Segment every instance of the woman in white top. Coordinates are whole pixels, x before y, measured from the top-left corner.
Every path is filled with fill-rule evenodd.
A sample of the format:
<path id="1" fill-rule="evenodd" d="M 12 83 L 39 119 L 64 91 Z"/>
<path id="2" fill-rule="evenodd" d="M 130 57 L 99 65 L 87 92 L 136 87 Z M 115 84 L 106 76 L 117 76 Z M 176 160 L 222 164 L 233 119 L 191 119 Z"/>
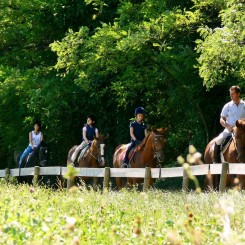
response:
<path id="1" fill-rule="evenodd" d="M 24 160 L 28 154 L 32 152 L 34 149 L 38 147 L 43 140 L 43 135 L 41 131 L 40 132 L 41 124 L 39 121 L 35 121 L 34 124 L 34 130 L 29 133 L 29 144 L 27 148 L 25 149 L 20 158 L 19 164 L 19 168 L 24 167 Z"/>

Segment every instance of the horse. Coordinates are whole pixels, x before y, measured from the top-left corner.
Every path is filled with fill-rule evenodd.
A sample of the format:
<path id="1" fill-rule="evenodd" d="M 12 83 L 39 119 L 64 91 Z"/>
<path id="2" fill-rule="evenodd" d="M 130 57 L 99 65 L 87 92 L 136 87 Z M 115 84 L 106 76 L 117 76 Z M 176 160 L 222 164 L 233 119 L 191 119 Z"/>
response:
<path id="1" fill-rule="evenodd" d="M 143 168 L 148 167 L 155 168 L 159 165 L 164 161 L 164 149 L 166 142 L 166 133 L 170 130 L 167 128 L 161 128 L 157 129 L 153 129 L 145 138 L 140 144 L 131 151 L 129 156 L 131 168 Z M 123 164 L 123 160 L 128 146 L 128 144 L 122 144 L 124 145 L 119 145 L 116 149 L 114 153 L 113 160 L 113 168 L 121 168 Z M 135 185 L 143 181 L 141 179 L 133 178 L 127 178 L 126 186 L 130 186 Z M 116 183 L 119 190 L 122 188 L 122 178 L 116 178 Z M 150 181 L 150 185 L 154 184 L 152 178 Z"/>
<path id="2" fill-rule="evenodd" d="M 25 157 L 24 162 L 24 168 L 37 166 L 42 167 L 48 166 L 49 164 L 49 157 L 50 151 L 48 145 L 43 141 L 42 141 L 39 146 L 34 149 L 30 154 Z M 32 179 L 34 178 L 29 176 L 23 177 L 23 176 L 18 178 L 18 182 L 22 183 L 23 182 L 30 184 L 32 184 Z M 14 157 L 15 163 L 19 168 L 19 162 L 22 152 L 18 153 L 14 153 Z"/>
<path id="3" fill-rule="evenodd" d="M 234 163 L 240 162 L 241 163 L 245 163 L 245 118 L 244 118 L 237 120 L 234 129 L 233 128 L 232 140 L 230 144 L 227 149 L 223 152 L 224 160 L 225 162 Z M 214 146 L 216 137 L 213 140 L 209 142 L 205 150 L 204 157 L 204 163 L 207 164 L 212 164 L 214 161 Z M 217 188 L 219 183 L 218 184 L 219 179 L 217 175 L 213 175 L 212 177 L 208 176 L 206 177 L 205 182 L 206 187 L 208 187 L 212 189 L 216 189 Z M 228 175 L 226 185 L 229 186 L 234 184 L 234 178 L 237 177 L 240 181 L 240 188 L 244 189 L 245 187 L 245 176 L 239 175 L 236 176 L 232 175 Z"/>
<path id="4" fill-rule="evenodd" d="M 38 166 L 43 167 L 48 166 L 49 162 L 49 153 L 50 153 L 48 145 L 43 141 L 42 141 L 38 147 L 36 147 L 29 155 L 28 154 L 24 160 L 24 168 Z M 22 152 L 15 154 L 14 155 L 14 159 L 17 166 L 18 168 L 19 166 L 19 162 Z"/>
<path id="5" fill-rule="evenodd" d="M 91 146 L 87 149 L 82 157 L 79 156 L 81 154 L 78 154 L 78 159 L 75 163 L 73 163 L 75 167 L 84 168 L 100 168 L 105 166 L 105 159 L 104 155 L 105 149 L 105 143 L 104 143 L 108 137 L 108 135 L 106 136 L 100 135 L 98 139 L 95 137 L 91 144 Z M 69 150 L 67 160 L 67 166 L 72 163 L 71 158 L 71 157 L 77 146 L 78 145 L 75 145 Z M 93 177 L 93 187 L 95 190 L 98 182 L 98 178 L 97 177 Z M 83 177 L 82 180 L 84 181 L 88 179 Z"/>

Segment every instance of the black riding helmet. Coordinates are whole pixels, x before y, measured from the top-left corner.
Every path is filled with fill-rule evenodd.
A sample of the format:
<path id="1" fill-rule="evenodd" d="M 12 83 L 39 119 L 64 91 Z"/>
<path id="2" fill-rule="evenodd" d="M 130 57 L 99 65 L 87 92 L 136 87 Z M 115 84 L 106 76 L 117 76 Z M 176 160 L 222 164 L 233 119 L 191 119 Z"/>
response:
<path id="1" fill-rule="evenodd" d="M 135 115 L 140 114 L 144 114 L 145 116 L 146 112 L 145 109 L 142 107 L 137 107 L 135 110 Z"/>

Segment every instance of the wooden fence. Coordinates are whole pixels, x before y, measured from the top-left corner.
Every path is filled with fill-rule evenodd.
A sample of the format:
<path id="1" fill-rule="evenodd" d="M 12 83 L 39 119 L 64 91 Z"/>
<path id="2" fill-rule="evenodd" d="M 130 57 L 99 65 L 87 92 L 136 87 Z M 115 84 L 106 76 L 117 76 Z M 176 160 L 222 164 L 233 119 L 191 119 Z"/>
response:
<path id="1" fill-rule="evenodd" d="M 99 177 L 103 178 L 103 188 L 108 190 L 109 186 L 110 178 L 119 177 L 144 178 L 143 190 L 145 191 L 149 188 L 149 184 L 150 178 L 158 179 L 160 178 L 179 177 L 183 177 L 182 187 L 184 191 L 188 191 L 188 176 L 186 172 L 183 167 L 163 168 L 148 168 L 150 167 L 142 168 L 112 168 L 107 167 L 103 168 L 76 168 L 77 172 L 76 176 L 85 177 Z M 212 175 L 216 174 L 221 176 L 220 181 L 219 189 L 222 193 L 225 189 L 226 178 L 228 174 L 234 174 L 245 175 L 245 164 L 241 163 L 227 163 L 225 162 L 221 164 L 210 164 L 190 166 L 191 175 L 198 176 L 211 174 Z M 0 178 L 4 177 L 8 180 L 9 176 L 17 177 L 24 176 L 35 176 L 34 180 L 37 184 L 39 176 L 49 176 L 47 175 L 63 176 L 67 171 L 67 167 L 56 166 L 50 167 L 39 167 L 35 167 L 18 169 L 20 168 L 11 169 L 7 168 L 3 170 L 0 170 Z M 71 181 L 67 181 L 67 188 L 71 188 L 74 183 Z"/>

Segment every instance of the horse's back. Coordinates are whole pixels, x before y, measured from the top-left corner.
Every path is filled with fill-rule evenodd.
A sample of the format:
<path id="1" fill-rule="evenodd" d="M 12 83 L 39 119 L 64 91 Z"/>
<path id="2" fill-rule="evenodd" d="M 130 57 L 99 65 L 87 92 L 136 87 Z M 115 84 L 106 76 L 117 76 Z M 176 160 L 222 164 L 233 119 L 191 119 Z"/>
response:
<path id="1" fill-rule="evenodd" d="M 126 152 L 128 144 L 122 144 L 118 146 L 115 150 L 113 157 L 113 167 L 116 168 L 120 168 L 121 166 L 120 162 L 121 162 L 122 155 L 125 151 Z"/>
<path id="2" fill-rule="evenodd" d="M 215 141 L 215 137 L 214 139 L 210 141 L 206 147 L 204 154 L 204 162 L 205 164 L 209 164 L 213 163 L 213 153 Z"/>

